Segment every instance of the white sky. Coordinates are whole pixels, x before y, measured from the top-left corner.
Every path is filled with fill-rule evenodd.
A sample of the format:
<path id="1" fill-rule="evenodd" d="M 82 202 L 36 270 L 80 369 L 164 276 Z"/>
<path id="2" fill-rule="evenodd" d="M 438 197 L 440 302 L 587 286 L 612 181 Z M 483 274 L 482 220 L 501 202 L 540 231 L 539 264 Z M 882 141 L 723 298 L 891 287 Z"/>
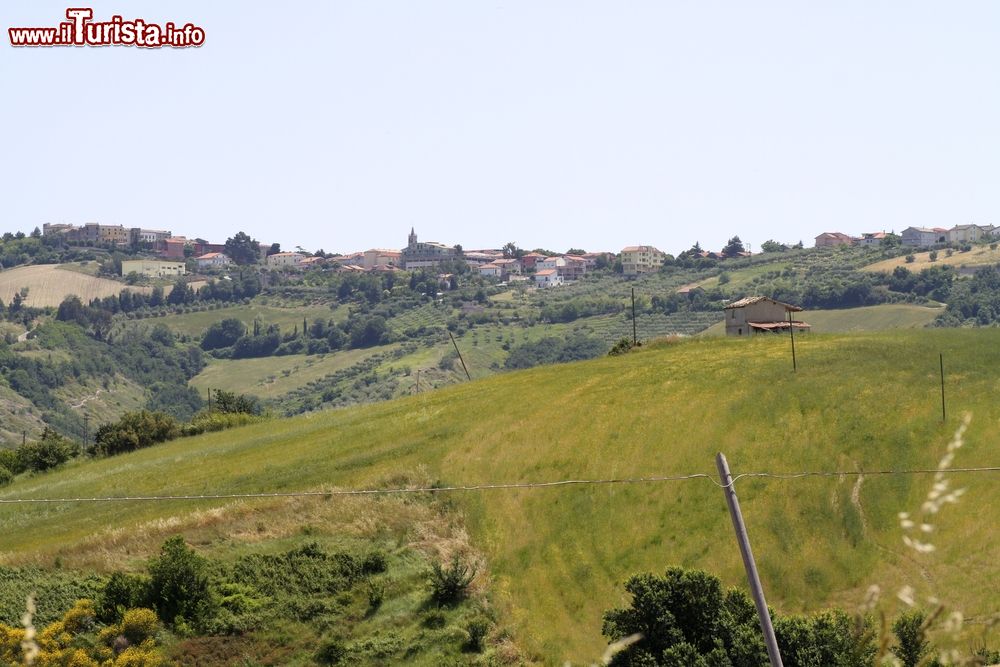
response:
<path id="1" fill-rule="evenodd" d="M 1000 221 L 1000 3 L 895 1 L 775 2 L 521 0 L 432 2 L 423 0 L 294 3 L 144 2 L 57 3 L 31 0 L 0 5 L 0 230 L 29 230 L 45 222 L 99 222 L 158 228 L 220 242 L 242 229 L 264 242 L 344 252 L 372 247 L 403 247 L 412 224 L 422 239 L 472 247 L 498 247 L 511 240 L 526 248 L 611 250 L 642 242 L 675 253 L 697 242 L 712 250 L 736 234 L 756 248 L 764 239 L 807 242 L 823 231 L 859 232 Z M 113 16 L 204 26 L 207 44 L 198 49 L 78 48 L 11 48 L 6 27 L 56 26 L 69 6 L 92 6 L 98 21 Z"/>

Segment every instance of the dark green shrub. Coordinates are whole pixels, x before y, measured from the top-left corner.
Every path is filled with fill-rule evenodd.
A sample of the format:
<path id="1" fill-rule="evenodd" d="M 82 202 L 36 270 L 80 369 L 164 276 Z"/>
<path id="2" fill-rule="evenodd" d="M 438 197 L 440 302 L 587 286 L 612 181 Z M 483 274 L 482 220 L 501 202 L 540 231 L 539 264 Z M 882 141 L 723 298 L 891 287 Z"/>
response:
<path id="1" fill-rule="evenodd" d="M 366 591 L 368 603 L 368 613 L 372 614 L 380 608 L 384 600 L 385 592 L 385 587 L 384 582 L 372 580 L 368 582 Z"/>
<path id="2" fill-rule="evenodd" d="M 425 627 L 431 629 L 439 629 L 444 627 L 448 621 L 443 611 L 436 609 L 431 609 L 425 613 L 424 617 L 420 623 Z"/>
<path id="3" fill-rule="evenodd" d="M 483 618 L 475 618 L 468 623 L 466 627 L 469 637 L 465 647 L 469 651 L 478 653 L 483 651 L 486 636 L 488 633 L 490 625 L 489 621 Z"/>
<path id="4" fill-rule="evenodd" d="M 633 347 L 631 339 L 624 337 L 616 342 L 608 352 L 608 356 L 617 356 L 628 353 Z"/>
<path id="5" fill-rule="evenodd" d="M 388 568 L 387 558 L 383 552 L 379 551 L 374 551 L 366 555 L 361 565 L 361 573 L 365 575 L 377 574 L 385 572 Z"/>
<path id="6" fill-rule="evenodd" d="M 469 587 L 477 572 L 477 568 L 462 562 L 456 553 L 452 558 L 450 564 L 445 566 L 438 562 L 433 563 L 430 581 L 432 591 L 431 598 L 438 606 L 455 604 L 466 597 Z"/>
<path id="7" fill-rule="evenodd" d="M 315 655 L 316 662 L 321 665 L 339 665 L 347 656 L 347 650 L 343 643 L 335 639 L 331 639 L 323 643 Z"/>
<path id="8" fill-rule="evenodd" d="M 149 578 L 117 572 L 112 574 L 97 598 L 95 608 L 97 618 L 104 623 L 109 624 L 118 622 L 126 610 L 147 606 L 151 606 L 150 583 Z"/>
<path id="9" fill-rule="evenodd" d="M 6 467 L 0 464 L 0 487 L 5 486 L 10 483 L 14 479 L 14 474 Z"/>

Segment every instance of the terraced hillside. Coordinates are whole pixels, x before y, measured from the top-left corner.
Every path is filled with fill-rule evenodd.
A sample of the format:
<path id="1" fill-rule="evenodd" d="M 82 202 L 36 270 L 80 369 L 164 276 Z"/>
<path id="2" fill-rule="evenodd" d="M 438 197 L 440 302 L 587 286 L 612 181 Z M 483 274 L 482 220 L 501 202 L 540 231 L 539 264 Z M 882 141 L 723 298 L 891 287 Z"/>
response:
<path id="1" fill-rule="evenodd" d="M 792 372 L 784 339 L 704 339 L 650 346 L 630 355 L 512 373 L 376 405 L 330 411 L 179 441 L 113 459 L 80 464 L 4 487 L 0 498 L 151 494 L 228 493 L 384 486 L 391 477 L 419 470 L 444 486 L 644 477 L 714 472 L 713 454 L 725 451 L 735 472 L 865 471 L 935 467 L 964 410 L 973 415 L 965 446 L 957 452 L 955 467 L 996 466 L 1000 333 L 995 330 L 919 330 L 803 338 L 798 348 L 798 372 Z M 473 541 L 488 557 L 499 607 L 516 620 L 518 638 L 541 662 L 591 661 L 601 654 L 600 613 L 623 602 L 622 583 L 630 573 L 677 564 L 717 572 L 728 584 L 741 584 L 744 576 L 720 490 L 707 478 L 673 481 L 454 492 L 449 497 L 468 523 Z M 992 517 L 1000 499 L 996 473 L 949 474 L 950 486 L 968 489 L 959 504 L 933 516 L 935 552 L 920 555 L 904 547 L 896 513 L 918 510 L 934 479 L 926 475 L 873 475 L 741 480 L 737 486 L 770 603 L 785 612 L 859 604 L 872 583 L 890 592 L 912 584 L 921 598 L 933 594 L 974 620 L 995 612 L 1000 593 L 999 533 Z M 0 524 L 5 534 L 2 561 L 79 564 L 95 549 L 114 551 L 119 536 L 150 526 L 184 525 L 186 515 L 232 504 L 224 500 L 0 506 Z M 948 419 L 941 418 L 938 353 L 945 356 Z"/>

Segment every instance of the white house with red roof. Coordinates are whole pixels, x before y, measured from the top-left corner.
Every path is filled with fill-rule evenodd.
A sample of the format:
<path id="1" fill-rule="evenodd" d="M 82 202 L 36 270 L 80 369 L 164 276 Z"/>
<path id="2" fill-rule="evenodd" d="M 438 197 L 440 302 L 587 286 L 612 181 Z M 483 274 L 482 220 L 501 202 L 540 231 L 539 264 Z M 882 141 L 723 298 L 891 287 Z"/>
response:
<path id="1" fill-rule="evenodd" d="M 535 274 L 535 283 L 537 287 L 544 288 L 552 287 L 563 284 L 563 277 L 559 274 L 557 269 L 553 268 L 539 270 Z"/>
<path id="2" fill-rule="evenodd" d="M 218 252 L 209 252 L 195 258 L 198 269 L 221 268 L 232 264 L 232 260 L 225 254 Z"/>

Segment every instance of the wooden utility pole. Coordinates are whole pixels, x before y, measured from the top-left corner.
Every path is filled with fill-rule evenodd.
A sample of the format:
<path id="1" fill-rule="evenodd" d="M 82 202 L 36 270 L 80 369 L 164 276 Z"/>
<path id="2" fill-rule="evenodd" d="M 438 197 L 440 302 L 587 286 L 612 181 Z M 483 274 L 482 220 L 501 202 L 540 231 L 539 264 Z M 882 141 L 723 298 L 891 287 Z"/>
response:
<path id="1" fill-rule="evenodd" d="M 633 346 L 636 346 L 637 342 L 636 316 L 635 299 L 634 286 L 631 289 L 632 314 L 633 334 Z"/>
<path id="2" fill-rule="evenodd" d="M 797 370 L 796 358 L 794 340 L 794 326 L 791 311 L 788 311 L 790 335 L 791 343 L 791 348 L 793 364 L 793 372 Z"/>
<path id="3" fill-rule="evenodd" d="M 742 557 L 748 578 L 752 596 L 758 613 L 758 618 L 763 634 L 770 662 L 772 667 L 783 667 L 774 631 L 755 563 L 745 525 L 742 516 L 726 457 L 720 451 L 715 459 Z"/>
<path id="4" fill-rule="evenodd" d="M 453 335 L 449 329 L 448 333 L 451 340 L 460 360 L 464 370 L 467 376 L 467 379 L 471 381 L 471 375 L 470 375 L 456 341 Z"/>

